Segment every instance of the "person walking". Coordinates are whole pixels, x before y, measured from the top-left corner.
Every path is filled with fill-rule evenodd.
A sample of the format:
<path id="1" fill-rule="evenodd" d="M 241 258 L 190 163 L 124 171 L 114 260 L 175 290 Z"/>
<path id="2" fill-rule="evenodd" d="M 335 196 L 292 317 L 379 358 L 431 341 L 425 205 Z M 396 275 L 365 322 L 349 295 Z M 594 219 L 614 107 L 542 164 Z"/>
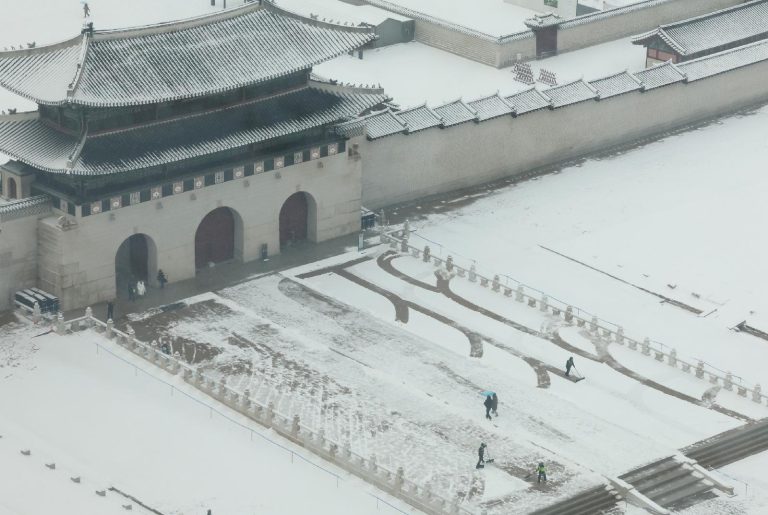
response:
<path id="1" fill-rule="evenodd" d="M 134 283 L 130 283 L 128 287 L 129 300 L 131 301 L 135 301 L 136 297 L 136 290 L 133 284 Z"/>
<path id="2" fill-rule="evenodd" d="M 164 273 L 162 269 L 159 269 L 157 275 L 157 280 L 159 284 L 161 289 L 163 289 L 166 282 L 167 283 L 168 282 L 167 278 Z"/>
<path id="3" fill-rule="evenodd" d="M 496 393 L 493 393 L 492 397 L 491 398 L 492 402 L 491 411 L 492 412 L 494 416 L 498 416 L 497 410 L 498 406 L 498 397 Z"/>
<path id="4" fill-rule="evenodd" d="M 112 301 L 108 301 L 107 304 L 107 315 L 106 319 L 109 320 L 114 320 L 114 304 Z"/>
<path id="5" fill-rule="evenodd" d="M 146 294 L 146 288 L 145 284 L 143 280 L 139 280 L 137 283 L 136 289 L 139 296 L 142 297 Z"/>
<path id="6" fill-rule="evenodd" d="M 485 467 L 484 466 L 484 461 L 485 448 L 487 447 L 485 443 L 481 443 L 481 444 L 478 450 L 478 462 L 476 466 L 477 469 Z"/>
<path id="7" fill-rule="evenodd" d="M 570 376 L 570 371 L 573 366 L 574 368 L 574 360 L 572 356 L 570 356 L 566 363 L 566 367 L 565 376 L 568 377 Z"/>
<path id="8" fill-rule="evenodd" d="M 542 479 L 545 483 L 547 480 L 546 472 L 546 468 L 543 462 L 539 462 L 537 469 L 538 477 L 538 483 L 542 483 Z"/>
<path id="9" fill-rule="evenodd" d="M 90 8 L 87 2 L 84 2 L 83 5 L 84 17 L 87 18 L 90 16 Z"/>
<path id="10" fill-rule="evenodd" d="M 484 402 L 484 405 L 486 409 L 486 419 L 491 420 L 490 412 L 493 406 L 493 401 L 491 396 L 486 396 L 486 398 Z"/>

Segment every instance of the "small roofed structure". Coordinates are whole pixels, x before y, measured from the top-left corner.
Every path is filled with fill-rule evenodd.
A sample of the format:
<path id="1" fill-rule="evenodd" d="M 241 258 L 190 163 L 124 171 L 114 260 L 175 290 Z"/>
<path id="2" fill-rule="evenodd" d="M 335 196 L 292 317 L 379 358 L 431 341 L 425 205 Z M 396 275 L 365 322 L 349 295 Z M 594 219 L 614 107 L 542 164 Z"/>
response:
<path id="1" fill-rule="evenodd" d="M 685 20 L 660 26 L 653 30 L 632 38 L 633 44 L 645 46 L 647 50 L 646 63 L 647 67 L 668 61 L 680 63 L 768 38 L 768 0 L 756 0 Z"/>

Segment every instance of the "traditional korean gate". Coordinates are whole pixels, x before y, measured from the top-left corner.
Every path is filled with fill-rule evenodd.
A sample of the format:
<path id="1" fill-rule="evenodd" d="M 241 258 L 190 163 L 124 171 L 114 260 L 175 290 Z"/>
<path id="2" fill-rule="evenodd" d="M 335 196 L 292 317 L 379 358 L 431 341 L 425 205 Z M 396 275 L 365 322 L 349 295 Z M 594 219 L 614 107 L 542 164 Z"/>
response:
<path id="1" fill-rule="evenodd" d="M 195 268 L 200 269 L 212 263 L 218 263 L 234 259 L 235 239 L 235 222 L 233 214 L 229 208 L 222 207 L 214 210 L 207 214 L 198 227 L 195 236 Z"/>
<path id="2" fill-rule="evenodd" d="M 290 196 L 284 203 L 280 211 L 279 218 L 279 234 L 281 247 L 290 243 L 307 239 L 308 216 L 309 212 L 306 193 L 298 192 Z"/>
<path id="3" fill-rule="evenodd" d="M 537 57 L 546 57 L 558 54 L 557 53 L 557 35 L 558 30 L 557 26 L 552 26 L 539 29 L 535 31 L 536 37 L 536 49 Z"/>

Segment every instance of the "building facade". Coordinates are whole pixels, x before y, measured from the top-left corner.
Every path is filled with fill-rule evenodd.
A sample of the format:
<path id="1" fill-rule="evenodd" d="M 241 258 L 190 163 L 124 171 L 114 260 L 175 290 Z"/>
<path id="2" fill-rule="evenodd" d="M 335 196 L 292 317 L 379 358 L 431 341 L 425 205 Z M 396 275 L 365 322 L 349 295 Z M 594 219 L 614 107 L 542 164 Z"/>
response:
<path id="1" fill-rule="evenodd" d="M 5 88 L 37 102 L 39 111 L 0 116 L 0 150 L 13 158 L 0 169 L 4 202 L 0 207 L 0 263 L 5 308 L 14 289 L 35 285 L 60 297 L 63 308 L 68 309 L 127 295 L 129 285 L 141 280 L 154 285 L 160 268 L 171 282 L 192 278 L 198 270 L 229 261 L 250 261 L 279 253 L 281 247 L 302 240 L 321 241 L 359 231 L 361 203 L 361 170 L 359 158 L 332 128 L 338 123 L 364 113 L 387 100 L 381 89 L 342 87 L 311 76 L 312 65 L 371 44 L 376 37 L 370 28 L 343 26 L 304 18 L 265 2 L 183 21 L 125 30 L 99 31 L 87 26 L 80 35 L 60 44 L 0 53 L 0 80 Z M 11 218 L 23 202 L 47 206 L 34 211 L 35 231 Z M 7 276 L 19 267 L 24 260 L 23 274 Z"/>

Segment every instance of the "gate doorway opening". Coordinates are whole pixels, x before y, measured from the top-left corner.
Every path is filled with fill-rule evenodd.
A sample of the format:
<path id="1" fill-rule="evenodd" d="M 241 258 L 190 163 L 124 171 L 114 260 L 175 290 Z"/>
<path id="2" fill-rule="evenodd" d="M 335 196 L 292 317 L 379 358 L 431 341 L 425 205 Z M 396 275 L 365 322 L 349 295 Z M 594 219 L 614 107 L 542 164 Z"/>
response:
<path id="1" fill-rule="evenodd" d="M 281 207 L 279 218 L 279 239 L 281 248 L 307 240 L 316 241 L 316 205 L 312 196 L 304 192 L 297 192 L 288 197 Z"/>
<path id="2" fill-rule="evenodd" d="M 116 253 L 115 262 L 116 289 L 118 297 L 128 297 L 128 289 L 131 285 L 135 287 L 138 281 L 142 281 L 148 286 L 156 273 L 156 248 L 152 239 L 144 234 L 134 234 L 128 238 L 121 244 Z"/>
<path id="3" fill-rule="evenodd" d="M 195 236 L 195 266 L 197 270 L 241 258 L 242 252 L 242 223 L 238 214 L 233 210 L 227 207 L 220 207 L 208 213 L 199 224 Z"/>

